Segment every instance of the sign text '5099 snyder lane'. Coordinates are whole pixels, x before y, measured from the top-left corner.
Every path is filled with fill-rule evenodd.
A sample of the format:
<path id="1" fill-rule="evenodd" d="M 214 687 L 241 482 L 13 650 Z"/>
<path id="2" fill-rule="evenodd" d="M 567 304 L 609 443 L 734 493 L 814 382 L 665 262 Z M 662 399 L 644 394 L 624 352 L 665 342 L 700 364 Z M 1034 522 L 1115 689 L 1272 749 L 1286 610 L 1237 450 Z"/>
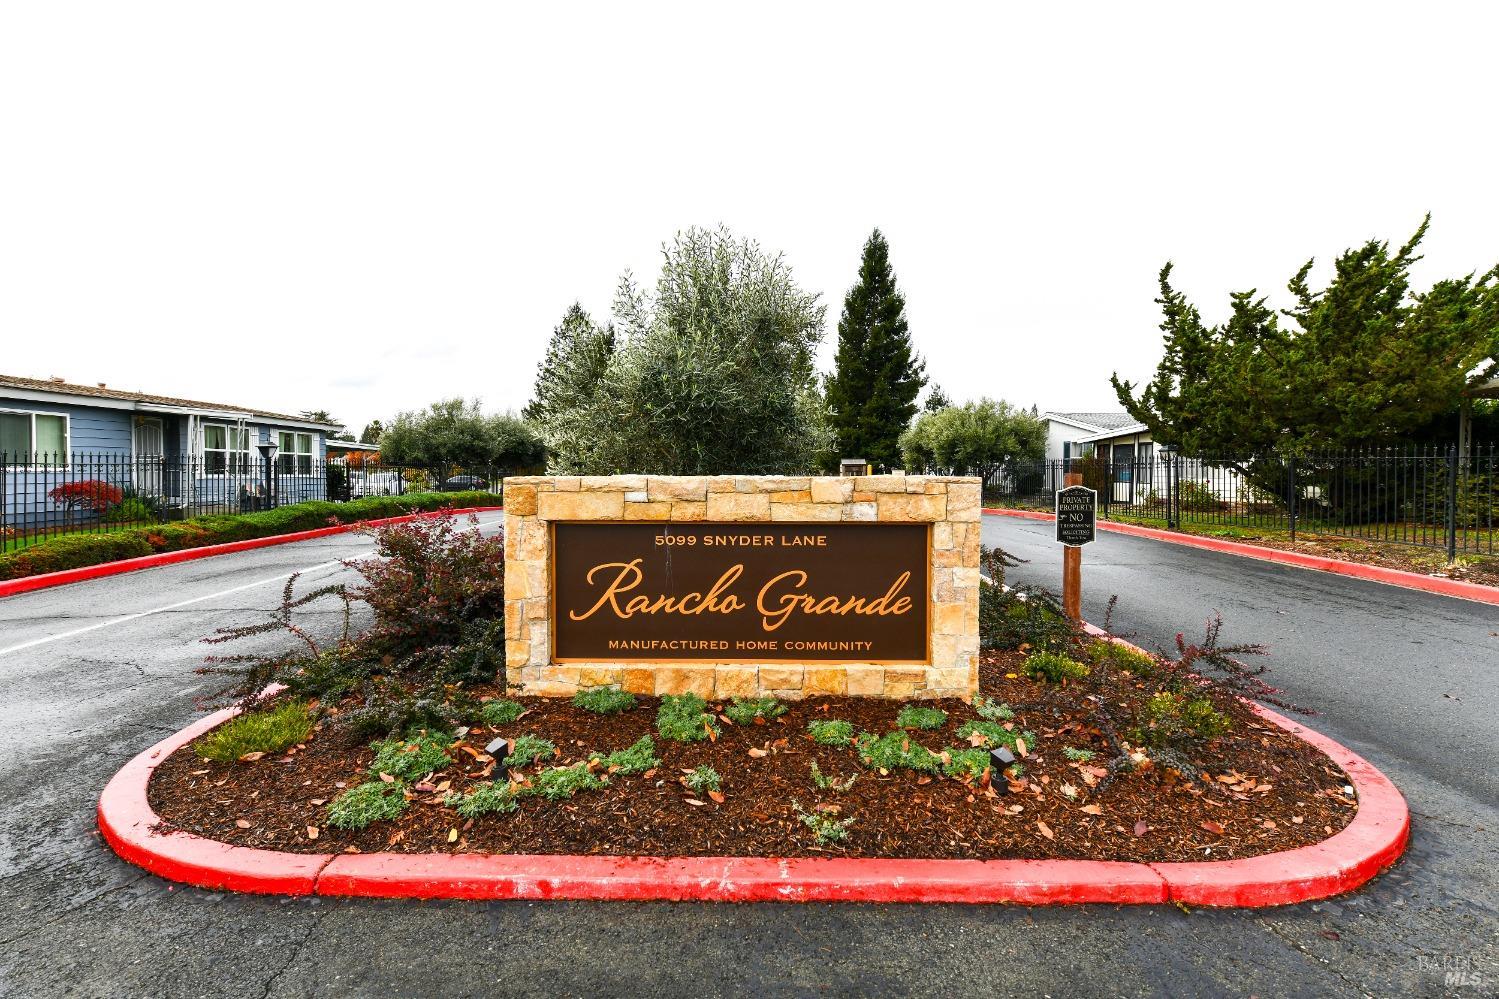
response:
<path id="1" fill-rule="evenodd" d="M 656 660 L 928 663 L 930 529 L 926 524 L 560 523 L 553 524 L 553 658 L 565 662 Z"/>

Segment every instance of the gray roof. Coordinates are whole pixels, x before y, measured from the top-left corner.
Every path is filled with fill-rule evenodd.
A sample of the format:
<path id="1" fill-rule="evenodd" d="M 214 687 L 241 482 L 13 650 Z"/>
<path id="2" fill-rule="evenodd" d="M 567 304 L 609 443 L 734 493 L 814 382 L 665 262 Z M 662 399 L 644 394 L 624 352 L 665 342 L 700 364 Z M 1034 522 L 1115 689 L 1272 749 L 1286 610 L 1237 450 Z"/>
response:
<path id="1" fill-rule="evenodd" d="M 1074 412 L 1050 411 L 1051 415 L 1096 427 L 1100 430 L 1115 430 L 1132 425 L 1136 422 L 1127 412 Z"/>
<path id="2" fill-rule="evenodd" d="M 60 378 L 42 379 L 0 374 L 0 390 L 10 388 L 78 397 L 134 402 L 139 404 L 169 406 L 188 409 L 199 409 L 243 414 L 277 422 L 294 423 L 340 430 L 344 429 L 343 425 L 323 423 L 298 416 L 229 404 L 206 402 L 111 388 L 102 383 L 93 386 L 70 383 Z"/>

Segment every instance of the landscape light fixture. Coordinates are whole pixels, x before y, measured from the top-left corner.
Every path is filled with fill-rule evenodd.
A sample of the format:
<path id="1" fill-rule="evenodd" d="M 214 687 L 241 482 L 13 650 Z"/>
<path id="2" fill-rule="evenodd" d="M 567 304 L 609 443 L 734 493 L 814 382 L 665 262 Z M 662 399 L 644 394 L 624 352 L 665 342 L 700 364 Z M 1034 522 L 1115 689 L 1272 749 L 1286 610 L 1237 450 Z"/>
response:
<path id="1" fill-rule="evenodd" d="M 491 777 L 497 780 L 504 780 L 508 778 L 508 768 L 506 762 L 509 749 L 509 740 L 504 737 L 498 737 L 485 746 L 485 752 L 495 760 L 495 766 Z"/>
<path id="2" fill-rule="evenodd" d="M 999 747 L 992 750 L 990 754 L 992 770 L 997 774 L 1016 762 L 1016 757 L 1008 748 Z"/>

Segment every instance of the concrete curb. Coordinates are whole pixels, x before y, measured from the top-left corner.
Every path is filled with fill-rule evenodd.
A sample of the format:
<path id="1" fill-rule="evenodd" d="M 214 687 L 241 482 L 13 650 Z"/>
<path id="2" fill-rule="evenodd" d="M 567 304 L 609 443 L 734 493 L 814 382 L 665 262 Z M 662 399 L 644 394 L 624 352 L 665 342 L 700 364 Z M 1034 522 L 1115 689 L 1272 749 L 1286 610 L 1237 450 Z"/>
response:
<path id="1" fill-rule="evenodd" d="M 1099 520 L 1096 527 L 1100 530 L 1145 538 L 1357 578 L 1499 606 L 1499 587 L 1424 575 L 1419 573 L 1281 550 L 1257 545 L 1167 531 L 1130 524 Z M 1053 522 L 1055 514 L 1037 511 L 1002 508 L 983 508 L 984 514 Z"/>
<path id="2" fill-rule="evenodd" d="M 0 598 L 22 593 L 188 561 L 346 533 L 366 527 L 407 522 L 439 511 L 433 510 L 392 517 L 319 528 L 305 531 L 185 549 L 8 580 L 0 582 Z M 502 510 L 501 505 L 450 510 L 446 512 L 459 515 Z"/>
<path id="3" fill-rule="evenodd" d="M 1258 713 L 1323 750 L 1345 769 L 1359 794 L 1360 808 L 1349 826 L 1322 843 L 1260 857 L 1212 863 L 1150 863 L 1062 860 L 989 860 L 577 856 L 457 854 L 296 854 L 237 847 L 178 831 L 162 832 L 146 793 L 151 774 L 173 752 L 238 712 L 231 707 L 202 719 L 133 758 L 105 787 L 98 804 L 98 823 L 106 841 L 123 858 L 162 877 L 211 889 L 271 894 L 419 898 L 719 901 L 1008 903 L 1030 905 L 1091 903 L 1142 904 L 1174 901 L 1209 906 L 1265 907 L 1324 898 L 1356 888 L 1390 866 L 1404 850 L 1410 824 L 1405 800 L 1391 782 L 1362 758 L 1327 738 L 1257 706 Z"/>

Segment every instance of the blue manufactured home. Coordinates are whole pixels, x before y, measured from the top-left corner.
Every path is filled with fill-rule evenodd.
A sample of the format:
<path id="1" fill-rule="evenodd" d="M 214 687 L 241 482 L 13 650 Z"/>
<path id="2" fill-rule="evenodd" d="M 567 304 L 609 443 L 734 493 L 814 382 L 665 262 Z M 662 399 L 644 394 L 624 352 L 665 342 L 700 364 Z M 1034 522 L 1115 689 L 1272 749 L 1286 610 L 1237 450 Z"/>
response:
<path id="1" fill-rule="evenodd" d="M 105 385 L 83 386 L 63 381 L 0 375 L 0 527 L 13 536 L 117 523 L 164 521 L 211 513 L 238 512 L 305 500 L 329 498 L 326 436 L 342 426 L 264 410 L 127 391 Z M 269 442 L 277 446 L 273 469 L 268 469 L 257 446 Z"/>

